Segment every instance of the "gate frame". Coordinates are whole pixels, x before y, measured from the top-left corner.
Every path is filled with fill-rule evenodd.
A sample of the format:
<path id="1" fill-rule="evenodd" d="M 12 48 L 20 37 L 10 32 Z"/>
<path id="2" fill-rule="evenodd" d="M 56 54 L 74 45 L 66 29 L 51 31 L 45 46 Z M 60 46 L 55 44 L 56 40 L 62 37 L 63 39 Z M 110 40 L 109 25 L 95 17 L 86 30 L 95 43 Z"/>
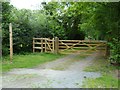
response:
<path id="1" fill-rule="evenodd" d="M 56 37 L 52 39 L 48 38 L 33 38 L 33 52 L 35 52 L 35 49 L 40 49 L 42 53 L 43 52 L 51 52 L 56 54 L 60 52 L 59 51 L 62 49 L 60 48 L 61 46 L 59 45 L 64 45 L 62 46 L 66 48 L 61 50 L 64 50 L 68 49 L 72 49 L 77 45 L 79 45 L 79 47 L 83 45 L 88 47 L 88 49 L 92 50 L 93 49 L 97 50 L 97 47 L 104 46 L 105 50 L 104 48 L 105 52 L 105 55 L 107 55 L 108 51 L 107 41 L 95 40 L 60 40 L 58 39 L 60 38 Z M 34 45 L 39 44 L 40 46 L 41 47 L 37 47 Z M 38 40 L 41 42 L 36 42 L 36 40 Z"/>

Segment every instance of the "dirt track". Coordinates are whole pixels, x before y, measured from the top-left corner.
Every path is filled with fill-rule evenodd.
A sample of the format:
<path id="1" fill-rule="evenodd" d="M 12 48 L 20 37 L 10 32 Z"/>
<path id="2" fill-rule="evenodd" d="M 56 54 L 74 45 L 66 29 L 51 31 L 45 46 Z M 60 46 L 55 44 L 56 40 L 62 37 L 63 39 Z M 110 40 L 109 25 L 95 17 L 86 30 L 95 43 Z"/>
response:
<path id="1" fill-rule="evenodd" d="M 101 53 L 100 55 L 98 51 L 97 51 L 90 54 L 83 58 L 81 58 L 79 57 L 82 52 L 77 52 L 69 55 L 63 58 L 50 62 L 46 63 L 36 67 L 27 69 L 14 69 L 9 72 L 5 73 L 2 78 L 3 82 L 3 88 L 80 88 L 84 79 L 88 77 L 92 78 L 96 78 L 101 76 L 101 74 L 99 73 L 91 72 L 87 72 L 83 71 L 85 67 L 86 67 L 92 63 L 92 60 L 94 60 L 102 55 Z"/>

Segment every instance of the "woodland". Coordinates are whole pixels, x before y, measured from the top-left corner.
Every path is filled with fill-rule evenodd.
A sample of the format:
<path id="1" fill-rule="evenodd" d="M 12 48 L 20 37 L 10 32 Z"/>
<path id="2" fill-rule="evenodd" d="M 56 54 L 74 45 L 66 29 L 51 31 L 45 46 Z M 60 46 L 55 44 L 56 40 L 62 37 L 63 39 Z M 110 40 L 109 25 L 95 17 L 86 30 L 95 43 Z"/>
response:
<path id="1" fill-rule="evenodd" d="M 36 10 L 22 9 L 18 9 L 12 5 L 8 2 L 3 2 L 2 5 L 2 55 L 4 56 L 9 55 L 9 23 L 12 23 L 13 29 L 13 40 L 14 54 L 20 54 L 31 53 L 32 51 L 32 41 L 33 37 L 40 38 L 48 38 L 59 37 L 59 39 L 66 40 L 82 40 L 86 39 L 97 40 L 103 40 L 107 41 L 108 46 L 110 50 L 110 52 L 109 59 L 114 62 L 116 62 L 120 64 L 120 2 L 47 2 L 42 2 L 40 7 Z"/>

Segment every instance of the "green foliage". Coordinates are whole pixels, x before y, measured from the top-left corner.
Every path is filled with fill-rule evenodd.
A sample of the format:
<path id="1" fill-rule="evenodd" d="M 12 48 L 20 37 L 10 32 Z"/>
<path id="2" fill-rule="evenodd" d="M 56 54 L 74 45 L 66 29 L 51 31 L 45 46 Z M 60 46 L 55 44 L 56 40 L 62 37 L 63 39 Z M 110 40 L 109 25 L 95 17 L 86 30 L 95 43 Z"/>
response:
<path id="1" fill-rule="evenodd" d="M 3 42 L 2 40 L 3 48 L 3 55 L 9 54 L 8 50 L 9 46 L 9 30 L 8 26 L 11 21 L 13 25 L 13 35 L 14 49 L 14 53 L 29 52 L 33 51 L 32 50 L 32 38 L 35 37 L 39 37 L 52 38 L 56 36 L 60 38 L 61 39 L 85 39 L 85 36 L 87 39 L 106 40 L 110 43 L 111 53 L 111 59 L 119 64 L 120 60 L 119 62 L 120 52 L 119 54 L 120 49 L 119 45 L 120 35 L 119 28 L 120 30 L 120 2 L 55 2 L 43 3 L 43 9 L 39 10 L 29 10 L 23 9 L 19 10 L 14 7 L 8 2 L 3 2 L 2 5 L 2 32 Z"/>
<path id="2" fill-rule="evenodd" d="M 14 7 L 13 7 L 7 2 L 3 3 L 2 2 L 3 14 L 3 19 L 2 26 L 3 24 L 2 34 L 3 42 L 2 40 L 3 48 L 3 55 L 5 55 L 9 54 L 9 49 L 8 51 L 9 45 L 9 24 L 11 21 L 13 28 L 12 26 L 13 30 L 13 41 L 14 53 L 21 53 L 28 52 L 32 52 L 32 38 L 35 37 L 52 37 L 52 33 L 51 35 L 50 30 L 48 24 L 48 23 L 45 16 L 44 17 L 44 13 L 41 14 L 41 11 L 33 11 L 24 9 L 18 10 Z M 10 7 L 12 8 L 9 8 Z M 6 19 L 7 18 L 9 19 Z"/>
<path id="3" fill-rule="evenodd" d="M 117 39 L 115 38 L 114 37 L 112 43 L 109 43 L 109 44 L 111 47 L 111 56 L 109 57 L 112 63 L 116 63 L 120 64 L 120 42 L 118 38 Z M 118 35 L 118 37 L 119 37 L 119 36 Z"/>
<path id="4" fill-rule="evenodd" d="M 50 19 L 55 20 L 53 21 L 57 24 L 53 24 L 51 25 L 53 28 L 55 33 L 53 33 L 57 35 L 55 36 L 61 36 L 62 38 L 63 34 L 65 38 L 68 39 L 84 39 L 85 35 L 85 33 L 81 31 L 80 32 L 80 28 L 78 28 L 78 24 L 82 23 L 81 22 L 81 13 L 76 12 L 79 11 L 79 8 L 74 7 L 75 5 L 71 3 L 64 2 L 62 3 L 63 2 L 59 3 L 55 2 L 56 3 L 52 2 L 51 2 L 49 3 L 44 6 L 45 12 L 49 19 L 52 20 Z M 59 29 L 60 30 L 64 33 L 60 34 L 56 34 L 56 32 L 60 33 Z M 83 4 L 76 4 L 77 6 L 81 5 L 80 6 Z"/>
<path id="5" fill-rule="evenodd" d="M 2 51 L 4 55 L 8 54 L 9 40 L 9 36 L 8 38 L 9 34 L 9 27 L 8 26 L 11 21 L 10 12 L 10 11 L 12 7 L 13 6 L 8 5 L 11 3 L 7 2 L 3 2 L 2 5 L 2 45 L 5 45 L 2 47 Z"/>

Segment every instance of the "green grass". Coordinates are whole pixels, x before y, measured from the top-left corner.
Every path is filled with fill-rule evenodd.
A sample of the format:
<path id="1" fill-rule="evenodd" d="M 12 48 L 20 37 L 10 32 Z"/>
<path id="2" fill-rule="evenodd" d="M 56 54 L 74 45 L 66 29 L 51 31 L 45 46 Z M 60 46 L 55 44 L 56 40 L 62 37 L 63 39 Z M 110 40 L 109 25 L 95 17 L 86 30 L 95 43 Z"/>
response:
<path id="1" fill-rule="evenodd" d="M 5 57 L 3 58 L 2 69 L 3 72 L 9 71 L 10 69 L 17 68 L 31 68 L 35 66 L 39 65 L 46 62 L 52 61 L 65 55 L 61 54 L 55 54 L 57 55 L 50 53 L 30 53 L 32 54 L 24 55 L 14 55 L 13 58 L 13 63 L 10 63 L 9 58 L 10 57 Z"/>
<path id="2" fill-rule="evenodd" d="M 91 78 L 86 78 L 84 82 L 83 83 L 83 88 L 118 88 L 118 79 L 116 75 L 115 77 L 115 70 L 117 70 L 117 68 L 116 67 L 109 64 L 108 60 L 107 60 L 103 58 L 99 58 L 98 60 L 94 60 L 92 65 L 89 66 L 84 69 L 84 71 L 91 72 L 99 72 L 103 75 L 101 77 L 93 79 Z"/>
<path id="3" fill-rule="evenodd" d="M 2 63 L 0 58 L 0 77 L 2 73 Z"/>
<path id="4" fill-rule="evenodd" d="M 113 76 L 108 75 L 104 75 L 106 76 L 103 76 L 99 78 L 94 79 L 88 78 L 83 82 L 83 87 L 86 88 L 118 88 L 118 80 L 117 79 L 112 77 Z"/>
<path id="5" fill-rule="evenodd" d="M 103 74 L 112 73 L 112 71 L 113 71 L 117 68 L 114 66 L 110 65 L 109 61 L 103 58 L 99 58 L 101 59 L 94 60 L 92 64 L 92 65 L 89 66 L 84 69 L 84 71 L 91 72 L 96 72 L 97 71 Z"/>

